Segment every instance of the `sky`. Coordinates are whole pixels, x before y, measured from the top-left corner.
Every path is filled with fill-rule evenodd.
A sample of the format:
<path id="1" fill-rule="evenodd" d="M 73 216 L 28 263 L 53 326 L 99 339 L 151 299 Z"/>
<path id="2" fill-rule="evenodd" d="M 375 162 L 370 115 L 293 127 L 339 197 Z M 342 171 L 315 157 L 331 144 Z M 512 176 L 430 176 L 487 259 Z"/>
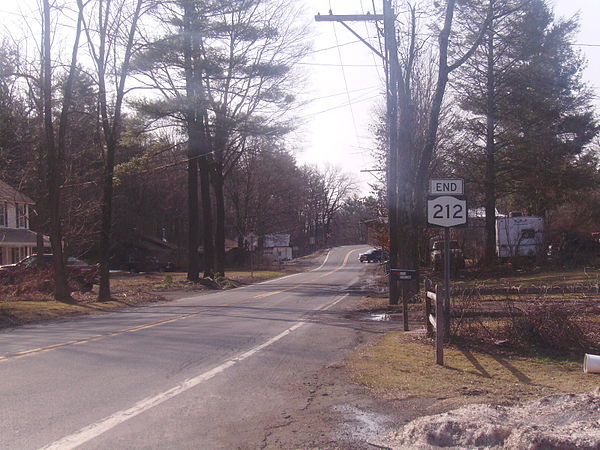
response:
<path id="1" fill-rule="evenodd" d="M 314 24 L 314 50 L 334 48 L 313 53 L 307 61 L 306 69 L 310 72 L 308 90 L 315 100 L 305 109 L 307 121 L 302 130 L 303 141 L 297 158 L 302 162 L 321 165 L 330 164 L 351 173 L 357 178 L 361 192 L 366 195 L 369 191 L 368 182 L 374 180 L 373 173 L 363 173 L 359 171 L 374 167 L 369 151 L 374 145 L 371 129 L 377 116 L 376 111 L 384 105 L 383 86 L 383 73 L 379 59 L 361 42 L 343 45 L 358 40 L 341 25 L 333 22 L 319 22 Z M 584 81 L 590 85 L 597 97 L 596 104 L 600 115 L 600 37 L 597 27 L 600 22 L 600 0 L 548 0 L 554 8 L 556 17 L 570 17 L 580 12 L 580 30 L 576 43 L 588 45 L 578 47 L 589 61 L 583 75 Z M 327 14 L 330 8 L 334 14 L 362 14 L 373 10 L 372 0 L 305 0 L 307 17 L 318 13 Z M 361 23 L 354 23 L 353 28 L 363 36 L 375 38 L 375 28 Z M 378 0 L 375 7 L 380 8 L 382 2 Z"/>
<path id="2" fill-rule="evenodd" d="M 298 114 L 302 124 L 291 137 L 291 144 L 295 150 L 299 162 L 321 166 L 332 165 L 355 176 L 360 194 L 369 194 L 368 183 L 374 181 L 378 173 L 360 172 L 374 168 L 371 152 L 374 146 L 373 127 L 384 106 L 384 74 L 380 58 L 341 25 L 333 22 L 314 22 L 314 14 L 328 14 L 330 8 L 334 14 L 363 14 L 369 11 L 373 12 L 373 2 L 377 9 L 376 13 L 381 13 L 381 0 L 303 0 L 305 6 L 303 19 L 312 29 L 313 51 L 300 66 L 308 82 L 302 88 L 302 99 L 310 101 Z M 579 12 L 581 29 L 575 42 L 589 62 L 584 74 L 584 81 L 590 85 L 597 96 L 596 103 L 600 115 L 600 37 L 597 27 L 600 22 L 600 0 L 547 0 L 553 7 L 557 17 L 571 17 Z M 38 0 L 0 0 L 0 26 L 7 26 L 14 32 L 15 13 L 20 9 L 30 12 Z M 378 47 L 375 25 L 357 22 L 351 25 L 354 30 Z"/>

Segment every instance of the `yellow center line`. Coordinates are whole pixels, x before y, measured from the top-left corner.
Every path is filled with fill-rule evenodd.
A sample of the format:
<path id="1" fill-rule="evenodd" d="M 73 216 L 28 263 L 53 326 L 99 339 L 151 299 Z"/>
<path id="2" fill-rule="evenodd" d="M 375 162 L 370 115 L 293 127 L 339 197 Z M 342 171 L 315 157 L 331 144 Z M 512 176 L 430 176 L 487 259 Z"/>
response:
<path id="1" fill-rule="evenodd" d="M 329 272 L 323 274 L 306 282 L 310 283 L 318 280 L 326 276 L 328 276 L 342 269 L 346 266 L 348 261 L 351 254 L 357 250 L 352 250 L 347 253 L 341 266 Z M 301 286 L 306 283 L 300 283 L 285 289 L 261 294 L 251 297 L 254 299 L 258 299 L 263 298 L 285 292 L 287 292 Z"/>
<path id="2" fill-rule="evenodd" d="M 141 325 L 104 334 L 94 335 L 88 338 L 74 340 L 28 350 L 1 356 L 0 357 L 0 363 L 10 359 L 18 359 L 23 357 L 46 352 L 59 348 L 74 345 L 78 345 L 96 341 L 106 338 L 112 337 L 147 329 L 174 322 L 194 316 L 206 311 L 208 310 L 206 308 L 205 310 L 176 317 L 177 318 L 168 319 L 148 324 Z"/>
<path id="3" fill-rule="evenodd" d="M 286 290 L 273 291 L 271 292 L 260 294 L 251 298 L 255 299 L 258 299 L 278 294 L 290 289 L 286 289 Z"/>
<path id="4" fill-rule="evenodd" d="M 175 322 L 207 312 L 210 310 L 205 308 L 199 311 L 152 323 L 140 325 L 104 334 L 93 335 L 87 338 L 69 341 L 51 345 L 0 356 L 0 362 L 17 359 L 46 352 L 71 345 L 78 345 L 98 341 L 107 338 L 148 329 Z M 332 274 L 342 269 L 346 266 L 350 256 L 356 250 L 352 250 L 347 253 L 341 266 L 333 270 L 308 281 L 313 282 Z M 300 286 L 305 283 L 299 283 L 289 288 L 281 290 L 265 293 L 252 297 L 252 299 L 263 298 L 292 290 Z M 227 304 L 223 306 L 231 306 Z"/>

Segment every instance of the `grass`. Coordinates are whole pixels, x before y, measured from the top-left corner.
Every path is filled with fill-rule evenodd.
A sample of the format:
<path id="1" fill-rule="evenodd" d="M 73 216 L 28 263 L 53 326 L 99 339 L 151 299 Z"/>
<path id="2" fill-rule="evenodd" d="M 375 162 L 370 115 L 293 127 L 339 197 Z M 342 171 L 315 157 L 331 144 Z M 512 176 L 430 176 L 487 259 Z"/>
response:
<path id="1" fill-rule="evenodd" d="M 600 376 L 583 373 L 581 362 L 534 356 L 525 356 L 501 352 L 487 352 L 455 347 L 445 349 L 445 367 L 435 365 L 435 348 L 421 338 L 399 332 L 392 332 L 385 335 L 373 345 L 366 346 L 354 354 L 348 361 L 354 381 L 367 386 L 380 395 L 389 398 L 429 397 L 438 399 L 443 405 L 452 407 L 474 402 L 487 402 L 502 403 L 518 401 L 563 392 L 586 392 L 597 388 Z"/>
<path id="2" fill-rule="evenodd" d="M 146 296 L 142 301 L 133 298 L 129 300 L 122 295 L 116 296 L 117 298 L 107 302 L 89 302 L 73 304 L 62 303 L 52 300 L 4 300 L 0 301 L 0 328 L 4 327 L 15 326 L 49 320 L 61 319 L 76 316 L 106 311 L 116 310 L 160 300 L 162 298 L 155 296 Z"/>
<path id="3" fill-rule="evenodd" d="M 165 291 L 182 290 L 195 291 L 208 289 L 197 283 L 191 283 L 186 280 L 186 273 L 181 272 L 169 273 L 145 273 L 136 275 L 124 273 L 111 273 L 111 289 L 113 300 L 106 302 L 96 302 L 97 286 L 89 293 L 73 293 L 75 300 L 74 304 L 61 303 L 53 300 L 51 293 L 31 292 L 22 295 L 14 293 L 0 297 L 0 328 L 23 325 L 42 321 L 59 319 L 99 312 L 115 310 L 134 306 L 138 306 L 165 299 L 158 294 Z M 254 273 L 252 278 L 250 271 L 233 271 L 227 273 L 227 279 L 221 281 L 221 285 L 225 288 L 230 288 L 245 284 L 258 282 L 286 275 L 291 272 L 261 270 Z"/>
<path id="4" fill-rule="evenodd" d="M 488 288 L 514 286 L 522 285 L 527 286 L 550 286 L 589 285 L 600 283 L 600 270 L 587 268 L 577 268 L 579 269 L 548 271 L 522 272 L 516 270 L 510 274 L 505 273 L 501 275 L 475 279 L 471 280 L 467 279 L 452 280 L 454 289 L 468 289 L 480 286 Z"/>
<path id="5" fill-rule="evenodd" d="M 131 274 L 124 272 L 120 272 L 111 274 L 111 285 L 117 288 L 124 287 L 134 288 L 137 287 L 152 291 L 177 290 L 177 289 L 190 290 L 204 289 L 204 286 L 186 280 L 186 272 L 154 273 Z M 225 288 L 237 287 L 244 284 L 249 284 L 263 281 L 283 276 L 294 272 L 286 271 L 257 270 L 252 273 L 248 270 L 240 270 L 236 271 L 227 271 L 225 281 Z"/>

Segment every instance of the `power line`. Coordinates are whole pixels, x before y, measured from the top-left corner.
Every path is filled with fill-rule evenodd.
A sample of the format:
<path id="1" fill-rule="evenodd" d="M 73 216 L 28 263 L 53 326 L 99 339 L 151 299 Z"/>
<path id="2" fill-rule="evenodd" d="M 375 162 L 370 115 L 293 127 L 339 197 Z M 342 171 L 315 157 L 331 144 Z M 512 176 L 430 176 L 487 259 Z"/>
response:
<path id="1" fill-rule="evenodd" d="M 337 47 L 338 56 L 340 61 L 343 78 L 348 101 L 348 105 L 350 109 L 351 116 L 357 144 L 360 146 L 360 140 L 358 134 L 358 130 L 352 105 L 352 101 L 351 99 L 344 67 L 342 57 L 341 51 L 339 45 L 339 41 L 337 36 L 337 32 L 335 26 L 333 22 L 332 27 Z M 331 4 L 331 0 L 329 2 L 329 10 L 332 11 Z"/>
<path id="2" fill-rule="evenodd" d="M 341 92 L 320 97 L 310 99 L 310 101 L 316 101 L 330 98 L 347 94 L 345 90 L 344 92 Z M 354 93 L 363 91 L 368 90 L 379 89 L 379 87 L 377 86 L 370 86 L 372 87 L 361 88 L 350 91 L 350 93 Z"/>
<path id="3" fill-rule="evenodd" d="M 314 63 L 300 62 L 296 64 L 302 65 L 315 66 L 321 66 L 342 67 L 379 67 L 378 65 L 374 64 L 347 64 L 339 63 L 341 64 L 327 63 Z"/>
<path id="4" fill-rule="evenodd" d="M 335 49 L 356 43 L 358 43 L 361 41 L 359 40 L 354 40 L 356 41 L 352 41 L 345 43 L 329 47 L 315 50 L 309 52 L 307 53 L 312 54 L 330 50 Z"/>
<path id="5" fill-rule="evenodd" d="M 377 98 L 381 98 L 381 95 L 375 95 L 369 97 L 348 102 L 323 110 L 300 117 L 300 119 L 307 119 L 327 112 L 338 109 L 350 106 L 367 101 Z"/>

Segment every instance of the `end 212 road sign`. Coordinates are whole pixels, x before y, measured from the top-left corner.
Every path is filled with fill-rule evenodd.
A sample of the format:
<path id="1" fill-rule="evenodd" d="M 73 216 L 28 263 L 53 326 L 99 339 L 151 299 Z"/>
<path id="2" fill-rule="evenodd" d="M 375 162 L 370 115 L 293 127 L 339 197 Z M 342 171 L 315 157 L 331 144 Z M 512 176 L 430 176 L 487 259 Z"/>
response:
<path id="1" fill-rule="evenodd" d="M 442 196 L 428 197 L 427 206 L 428 224 L 441 227 L 452 227 L 464 225 L 467 223 L 467 203 L 465 199 L 447 195 Z"/>

